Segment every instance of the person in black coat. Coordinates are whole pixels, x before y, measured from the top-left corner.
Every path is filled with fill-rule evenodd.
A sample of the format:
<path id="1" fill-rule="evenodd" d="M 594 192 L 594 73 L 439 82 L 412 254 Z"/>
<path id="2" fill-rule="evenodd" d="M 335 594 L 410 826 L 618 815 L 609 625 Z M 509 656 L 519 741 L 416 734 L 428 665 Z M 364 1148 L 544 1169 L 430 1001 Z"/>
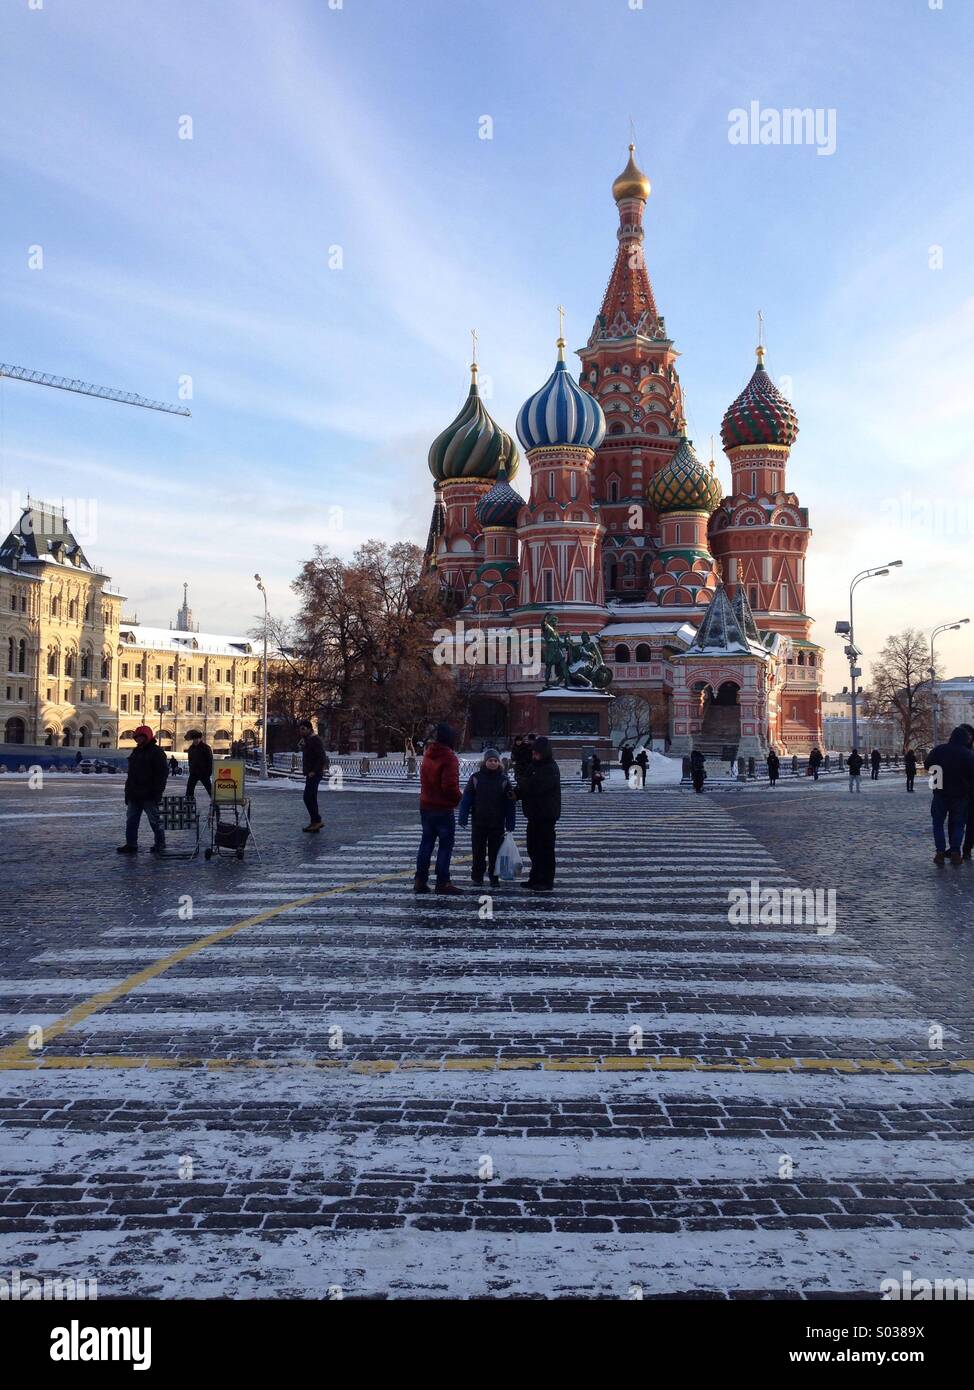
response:
<path id="1" fill-rule="evenodd" d="M 521 803 L 527 821 L 526 846 L 531 862 L 531 870 L 524 887 L 536 892 L 550 892 L 553 887 L 556 867 L 555 856 L 556 825 L 561 813 L 560 771 L 553 757 L 549 741 L 545 736 L 534 740 L 531 764 L 517 785 L 516 794 Z"/>
<path id="2" fill-rule="evenodd" d="M 623 745 L 621 750 L 619 759 L 621 768 L 624 776 L 628 779 L 629 774 L 629 770 L 633 764 L 634 760 L 632 749 L 628 743 Z"/>
<path id="3" fill-rule="evenodd" d="M 514 831 L 516 812 L 514 786 L 502 768 L 499 752 L 489 747 L 483 754 L 481 768 L 469 778 L 458 811 L 458 823 L 463 829 L 472 815 L 471 847 L 472 851 L 471 880 L 475 885 L 483 885 L 485 872 L 489 871 L 490 884 L 497 887 L 496 860 L 506 831 Z"/>
<path id="4" fill-rule="evenodd" d="M 823 758 L 821 751 L 816 747 L 812 749 L 809 756 L 808 765 L 810 772 L 814 780 L 818 780 L 819 771 Z"/>
<path id="5" fill-rule="evenodd" d="M 702 793 L 704 782 L 706 778 L 705 760 L 703 754 L 698 750 L 692 750 L 690 757 L 690 771 L 691 781 L 695 792 Z"/>
<path id="6" fill-rule="evenodd" d="M 780 774 L 780 759 L 775 751 L 772 749 L 768 751 L 767 760 L 767 764 L 769 783 L 771 787 L 775 786 Z"/>
<path id="7" fill-rule="evenodd" d="M 314 732 L 311 722 L 303 719 L 298 726 L 298 731 L 301 738 L 302 758 L 302 770 L 305 777 L 304 803 L 309 814 L 309 824 L 302 828 L 306 833 L 319 833 L 323 825 L 320 813 L 317 794 L 319 785 L 325 769 L 326 753 L 321 737 Z"/>
<path id="8" fill-rule="evenodd" d="M 854 748 L 850 753 L 847 763 L 849 778 L 849 792 L 857 794 L 861 792 L 861 771 L 864 761 L 858 750 Z"/>
<path id="9" fill-rule="evenodd" d="M 531 750 L 523 735 L 516 735 L 513 741 L 511 749 L 511 763 L 515 781 L 521 781 L 531 761 Z"/>
<path id="10" fill-rule="evenodd" d="M 645 788 L 649 762 L 648 755 L 644 747 L 634 759 L 635 764 L 639 766 L 641 777 L 641 785 Z"/>
<path id="11" fill-rule="evenodd" d="M 906 788 L 908 792 L 914 792 L 914 784 L 917 768 L 917 760 L 916 753 L 911 749 L 906 750 L 904 757 L 904 766 L 906 777 Z"/>
<path id="12" fill-rule="evenodd" d="M 165 848 L 165 835 L 161 821 L 159 805 L 164 793 L 168 775 L 168 762 L 165 754 L 154 738 L 152 729 L 142 724 L 134 732 L 136 747 L 129 756 L 127 776 L 124 791 L 126 811 L 125 843 L 117 848 L 120 854 L 137 854 L 138 829 L 143 812 L 154 834 L 153 851 L 157 852 Z"/>
<path id="13" fill-rule="evenodd" d="M 871 780 L 878 780 L 881 764 L 881 754 L 879 750 L 874 748 L 871 753 L 870 757 L 871 773 Z"/>
<path id="14" fill-rule="evenodd" d="M 589 769 L 590 777 L 590 792 L 595 793 L 597 790 L 601 795 L 603 788 L 603 777 L 601 760 L 596 752 L 593 752 L 590 761 Z"/>
<path id="15" fill-rule="evenodd" d="M 191 742 L 187 754 L 189 775 L 186 793 L 187 799 L 193 800 L 196 786 L 200 782 L 212 800 L 212 786 L 211 781 L 214 762 L 212 748 L 205 742 L 201 733 L 197 730 L 191 737 Z"/>
<path id="16" fill-rule="evenodd" d="M 971 746 L 974 739 L 974 730 L 968 725 L 960 725 L 953 730 L 947 742 L 936 746 L 925 756 L 924 765 L 931 773 L 932 796 L 931 811 L 936 852 L 934 857 L 935 863 L 942 864 L 948 851 L 952 863 L 959 864 L 962 859 L 962 846 L 971 802 L 974 797 L 974 753 Z M 947 839 L 944 832 L 945 820 L 947 824 Z"/>

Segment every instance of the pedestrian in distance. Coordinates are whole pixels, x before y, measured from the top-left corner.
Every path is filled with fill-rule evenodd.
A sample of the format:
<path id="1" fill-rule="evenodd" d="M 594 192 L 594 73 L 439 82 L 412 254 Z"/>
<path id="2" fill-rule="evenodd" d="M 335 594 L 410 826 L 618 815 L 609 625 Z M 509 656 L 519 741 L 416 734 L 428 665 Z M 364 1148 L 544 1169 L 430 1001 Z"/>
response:
<path id="1" fill-rule="evenodd" d="M 506 831 L 514 831 L 516 816 L 516 806 L 514 786 L 502 767 L 497 749 L 489 748 L 484 751 L 480 769 L 469 778 L 459 805 L 458 822 L 462 829 L 472 820 L 471 838 L 472 850 L 471 881 L 477 886 L 483 885 L 486 871 L 489 875 L 491 886 L 498 886 L 499 879 L 495 871 L 497 857 Z"/>
<path id="2" fill-rule="evenodd" d="M 631 746 L 627 743 L 622 746 L 619 757 L 620 765 L 624 776 L 628 781 L 629 771 L 634 761 L 634 757 Z"/>
<path id="3" fill-rule="evenodd" d="M 76 771 L 79 768 L 84 759 L 83 754 L 79 749 L 76 753 L 74 761 L 74 767 Z"/>
<path id="4" fill-rule="evenodd" d="M 780 760 L 774 749 L 768 751 L 767 760 L 767 764 L 769 783 L 771 787 L 775 786 L 779 778 L 780 772 Z"/>
<path id="5" fill-rule="evenodd" d="M 511 750 L 511 760 L 515 781 L 520 781 L 531 761 L 531 750 L 524 736 L 519 734 L 514 738 Z"/>
<path id="6" fill-rule="evenodd" d="M 146 725 L 140 725 L 134 732 L 136 746 L 128 758 L 128 771 L 124 791 L 126 810 L 125 843 L 118 847 L 117 853 L 136 854 L 138 847 L 137 842 L 141 815 L 145 815 L 154 836 L 153 853 L 165 849 L 165 833 L 161 823 L 160 806 L 168 776 L 168 763 L 165 753 L 156 741 L 152 729 Z"/>
<path id="7" fill-rule="evenodd" d="M 427 743 L 420 769 L 420 814 L 422 833 L 417 857 L 414 884 L 414 893 L 430 893 L 428 879 L 433 850 L 436 845 L 435 892 L 439 895 L 458 895 L 462 892 L 450 879 L 451 860 L 455 837 L 455 809 L 461 800 L 459 781 L 459 762 L 454 750 L 455 732 L 448 724 L 442 723 L 436 726 L 435 738 Z"/>
<path id="8" fill-rule="evenodd" d="M 847 764 L 849 777 L 849 793 L 861 794 L 861 771 L 864 761 L 857 749 L 853 748 L 850 753 Z"/>
<path id="9" fill-rule="evenodd" d="M 305 778 L 303 801 L 309 815 L 309 824 L 301 828 L 306 833 L 319 833 L 323 827 L 318 800 L 318 788 L 324 772 L 326 759 L 325 749 L 322 741 L 309 720 L 301 720 L 298 725 L 298 730 L 302 755 L 302 771 Z"/>
<path id="10" fill-rule="evenodd" d="M 706 776 L 706 772 L 704 755 L 698 750 L 692 750 L 690 757 L 690 770 L 691 782 L 695 792 L 699 794 L 702 793 Z"/>
<path id="11" fill-rule="evenodd" d="M 818 781 L 819 770 L 823 760 L 823 756 L 819 748 L 814 747 L 809 755 L 808 766 L 809 772 L 815 781 Z"/>
<path id="12" fill-rule="evenodd" d="M 641 786 L 645 788 L 649 763 L 647 751 L 644 747 L 635 758 L 635 763 L 640 767 Z"/>
<path id="13" fill-rule="evenodd" d="M 542 736 L 534 740 L 531 763 L 523 780 L 516 788 L 516 796 L 520 800 L 527 821 L 526 846 L 531 862 L 530 875 L 523 886 L 528 890 L 547 893 L 553 890 L 556 867 L 555 847 L 556 839 L 556 825 L 561 813 L 561 796 L 560 773 L 548 739 Z"/>
<path id="14" fill-rule="evenodd" d="M 904 757 L 904 766 L 906 778 L 906 790 L 911 793 L 914 792 L 914 784 L 917 768 L 917 757 L 915 752 L 911 749 L 906 750 Z"/>
<path id="15" fill-rule="evenodd" d="M 194 731 L 187 751 L 188 777 L 186 796 L 189 800 L 195 800 L 195 787 L 201 783 L 212 800 L 212 777 L 214 762 L 212 748 L 204 740 L 201 732 Z"/>
<path id="16" fill-rule="evenodd" d="M 879 775 L 882 757 L 880 751 L 874 748 L 870 754 L 871 780 L 879 780 Z"/>
<path id="17" fill-rule="evenodd" d="M 169 773 L 171 776 L 175 776 L 179 775 L 179 766 L 177 761 L 174 756 L 170 756 L 168 761 Z"/>
<path id="18" fill-rule="evenodd" d="M 930 771 L 932 792 L 931 813 L 935 846 L 934 862 L 942 866 L 948 853 L 952 864 L 962 863 L 962 848 L 971 800 L 974 796 L 974 753 L 972 749 L 974 730 L 968 725 L 955 727 L 946 743 L 939 744 L 929 751 L 924 760 L 924 766 Z M 947 829 L 946 838 L 944 829 L 945 821 Z"/>

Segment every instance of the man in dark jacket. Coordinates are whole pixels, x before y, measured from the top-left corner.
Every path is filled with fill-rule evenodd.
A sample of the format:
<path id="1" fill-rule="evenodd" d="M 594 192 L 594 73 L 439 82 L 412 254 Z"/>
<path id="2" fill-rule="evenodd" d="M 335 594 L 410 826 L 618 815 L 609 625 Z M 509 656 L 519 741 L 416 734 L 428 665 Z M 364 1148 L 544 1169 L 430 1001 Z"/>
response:
<path id="1" fill-rule="evenodd" d="M 644 747 L 635 758 L 635 763 L 640 769 L 641 785 L 645 788 L 649 762 L 647 751 Z"/>
<path id="2" fill-rule="evenodd" d="M 861 772 L 864 761 L 857 749 L 853 748 L 850 753 L 847 764 L 849 779 L 849 792 L 857 794 L 861 793 Z"/>
<path id="3" fill-rule="evenodd" d="M 705 759 L 701 751 L 696 749 L 691 752 L 690 759 L 690 770 L 691 782 L 696 793 L 702 793 L 706 776 Z"/>
<path id="4" fill-rule="evenodd" d="M 593 793 L 597 791 L 601 794 L 603 789 L 603 780 L 602 763 L 597 753 L 593 751 L 589 763 L 590 792 Z"/>
<path id="5" fill-rule="evenodd" d="M 214 760 L 211 747 L 204 740 L 201 732 L 194 730 L 187 754 L 189 774 L 186 793 L 188 799 L 193 800 L 196 786 L 200 782 L 203 786 L 212 800 L 212 786 L 211 781 Z"/>
<path id="6" fill-rule="evenodd" d="M 153 853 L 165 849 L 165 834 L 161 822 L 159 804 L 163 796 L 168 776 L 168 762 L 165 754 L 154 738 L 152 728 L 141 724 L 134 732 L 136 746 L 128 758 L 128 771 L 124 791 L 126 811 L 125 844 L 117 848 L 120 854 L 137 854 L 138 829 L 143 812 L 154 834 Z"/>
<path id="7" fill-rule="evenodd" d="M 524 736 L 519 734 L 514 738 L 511 750 L 511 760 L 515 781 L 521 780 L 531 762 L 531 749 L 528 745 Z"/>
<path id="8" fill-rule="evenodd" d="M 907 749 L 904 755 L 904 766 L 906 777 L 906 788 L 908 792 L 914 792 L 914 784 L 917 768 L 917 760 L 916 753 L 911 749 Z M 970 817 L 968 823 L 968 829 L 970 833 Z"/>
<path id="9" fill-rule="evenodd" d="M 461 799 L 459 780 L 459 762 L 454 751 L 455 732 L 447 723 L 437 725 L 435 739 L 427 743 L 420 769 L 420 814 L 422 830 L 421 841 L 417 856 L 414 893 L 429 893 L 428 877 L 433 848 L 437 846 L 435 893 L 439 895 L 458 895 L 462 892 L 450 879 L 451 860 L 455 837 L 455 809 Z"/>
<path id="10" fill-rule="evenodd" d="M 772 749 L 768 751 L 767 760 L 767 764 L 769 783 L 771 787 L 775 786 L 780 774 L 780 759 L 775 751 Z"/>
<path id="11" fill-rule="evenodd" d="M 478 886 L 484 883 L 485 870 L 489 870 L 490 884 L 497 887 L 499 879 L 495 872 L 497 854 L 503 841 L 505 830 L 514 831 L 516 812 L 514 788 L 502 767 L 499 753 L 492 747 L 484 751 L 480 770 L 472 775 L 468 781 L 459 807 L 458 824 L 464 829 L 472 814 L 472 854 L 471 881 Z"/>
<path id="12" fill-rule="evenodd" d="M 305 779 L 305 786 L 303 800 L 309 815 L 309 824 L 301 829 L 306 833 L 319 833 L 323 826 L 318 803 L 318 788 L 324 772 L 326 757 L 324 746 L 320 737 L 316 734 L 310 721 L 304 720 L 298 724 L 298 731 L 301 739 L 302 759 L 302 769 Z"/>
<path id="13" fill-rule="evenodd" d="M 881 764 L 881 754 L 879 750 L 874 748 L 871 753 L 870 757 L 871 773 L 871 780 L 879 780 L 879 775 Z"/>
<path id="14" fill-rule="evenodd" d="M 549 740 L 543 736 L 534 740 L 532 762 L 523 780 L 517 786 L 516 795 L 521 801 L 527 822 L 526 841 L 527 852 L 531 860 L 531 870 L 524 887 L 537 892 L 552 892 L 556 868 L 555 857 L 556 826 L 561 810 L 560 772 L 553 758 Z"/>
<path id="15" fill-rule="evenodd" d="M 629 771 L 634 761 L 632 749 L 627 742 L 621 749 L 619 758 L 620 764 L 624 776 L 628 781 Z"/>
<path id="16" fill-rule="evenodd" d="M 936 851 L 933 860 L 938 864 L 943 864 L 948 850 L 952 864 L 960 864 L 962 860 L 962 843 L 971 800 L 974 796 L 974 757 L 971 726 L 963 725 L 955 728 L 946 743 L 935 746 L 925 757 L 924 766 L 930 771 L 932 792 L 931 812 Z M 947 837 L 944 832 L 945 820 L 947 824 Z"/>
<path id="17" fill-rule="evenodd" d="M 818 780 L 819 771 L 823 758 L 821 751 L 816 747 L 810 752 L 808 763 L 809 770 L 814 780 Z"/>

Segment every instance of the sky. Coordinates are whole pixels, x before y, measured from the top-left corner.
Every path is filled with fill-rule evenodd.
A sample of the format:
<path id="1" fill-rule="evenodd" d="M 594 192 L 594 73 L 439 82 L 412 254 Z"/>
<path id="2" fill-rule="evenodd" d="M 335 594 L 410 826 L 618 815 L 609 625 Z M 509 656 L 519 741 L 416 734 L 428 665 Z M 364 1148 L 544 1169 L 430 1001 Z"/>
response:
<path id="1" fill-rule="evenodd" d="M 847 615 L 850 578 L 897 557 L 904 566 L 856 588 L 856 633 L 867 667 L 889 633 L 973 618 L 937 641 L 948 675 L 974 673 L 972 426 L 974 422 L 974 186 L 970 174 L 974 3 L 950 0 L 398 0 L 0 0 L 0 361 L 188 404 L 190 420 L 7 380 L 0 382 L 0 524 L 5 532 L 25 495 L 63 503 L 89 555 L 127 596 L 125 615 L 168 626 L 189 582 L 191 606 L 204 632 L 250 631 L 261 608 L 253 574 L 262 573 L 275 616 L 295 611 L 290 582 L 318 543 L 347 556 L 366 538 L 425 540 L 432 498 L 425 453 L 467 394 L 471 327 L 478 329 L 481 382 L 493 416 L 511 432 L 518 407 L 551 373 L 561 302 L 570 349 L 586 341 L 613 263 L 617 217 L 610 191 L 634 129 L 639 163 L 654 185 L 646 212 L 646 258 L 658 305 L 680 352 L 690 431 L 702 456 L 753 368 L 757 309 L 764 313 L 769 370 L 792 398 L 801 424 L 787 479 L 811 514 L 807 604 L 827 653 L 826 685 L 838 690 L 849 678 L 833 623 Z M 835 139 L 801 144 L 731 143 L 732 111 L 813 108 Z"/>

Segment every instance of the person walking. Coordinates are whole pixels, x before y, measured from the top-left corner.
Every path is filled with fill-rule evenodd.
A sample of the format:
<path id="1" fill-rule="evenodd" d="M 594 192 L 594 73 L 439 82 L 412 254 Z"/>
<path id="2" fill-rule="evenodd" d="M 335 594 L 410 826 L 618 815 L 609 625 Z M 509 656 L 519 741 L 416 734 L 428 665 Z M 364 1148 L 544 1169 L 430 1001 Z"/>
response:
<path id="1" fill-rule="evenodd" d="M 635 763 L 640 767 L 641 781 L 642 788 L 645 788 L 649 762 L 647 751 L 644 747 L 635 758 Z"/>
<path id="2" fill-rule="evenodd" d="M 962 848 L 962 858 L 971 860 L 974 849 L 974 789 L 973 787 L 969 798 L 965 832 Z M 974 726 L 967 724 L 960 726 L 968 736 L 971 742 L 972 749 L 974 749 Z"/>
<path id="3" fill-rule="evenodd" d="M 459 805 L 458 824 L 464 829 L 472 816 L 472 852 L 471 881 L 476 885 L 483 885 L 485 872 L 488 872 L 491 886 L 497 886 L 499 879 L 495 871 L 497 856 L 506 831 L 514 831 L 516 816 L 515 788 L 502 767 L 499 753 L 492 747 L 484 751 L 480 769 L 469 778 Z"/>
<path id="4" fill-rule="evenodd" d="M 138 831 L 143 812 L 155 837 L 151 852 L 159 852 L 165 848 L 165 835 L 161 821 L 159 804 L 163 796 L 168 776 L 168 764 L 165 753 L 156 741 L 152 729 L 146 725 L 140 725 L 134 732 L 136 747 L 128 757 L 128 770 L 124 791 L 126 810 L 125 843 L 117 848 L 117 853 L 137 854 Z"/>
<path id="5" fill-rule="evenodd" d="M 818 780 L 820 766 L 823 760 L 823 755 L 818 747 L 814 747 L 809 756 L 808 764 L 809 770 L 814 780 Z"/>
<path id="6" fill-rule="evenodd" d="M 593 793 L 597 791 L 601 794 L 603 790 L 603 780 L 602 763 L 597 753 L 593 751 L 590 761 L 589 769 L 590 775 L 590 792 Z"/>
<path id="7" fill-rule="evenodd" d="M 420 768 L 420 815 L 422 831 L 416 863 L 414 893 L 429 893 L 429 871 L 434 845 L 437 849 L 435 872 L 436 883 L 435 892 L 439 895 L 461 895 L 461 890 L 450 881 L 451 860 L 455 837 L 455 809 L 461 800 L 459 781 L 459 762 L 454 751 L 455 732 L 448 724 L 442 723 L 436 726 L 435 738 L 427 742 Z"/>
<path id="8" fill-rule="evenodd" d="M 849 778 L 849 792 L 861 794 L 861 771 L 864 761 L 857 749 L 853 748 L 850 754 L 847 763 Z"/>
<path id="9" fill-rule="evenodd" d="M 191 741 L 187 751 L 188 773 L 186 796 L 189 800 L 195 800 L 195 787 L 201 783 L 212 800 L 212 776 L 214 762 L 212 748 L 204 740 L 201 732 L 195 731 L 190 735 Z"/>
<path id="10" fill-rule="evenodd" d="M 974 730 L 967 724 L 953 730 L 947 742 L 936 746 L 925 756 L 924 765 L 931 773 L 932 796 L 931 809 L 935 847 L 934 863 L 943 864 L 948 853 L 952 864 L 961 864 L 963 855 L 962 851 L 971 800 L 974 796 L 974 753 L 972 749 Z M 947 828 L 946 838 L 944 831 L 945 820 Z"/>
<path id="11" fill-rule="evenodd" d="M 634 761 L 634 757 L 631 746 L 627 743 L 622 746 L 619 759 L 624 778 L 625 777 L 628 781 L 629 771 Z"/>
<path id="12" fill-rule="evenodd" d="M 520 781 L 531 761 L 531 750 L 526 741 L 524 736 L 519 734 L 513 740 L 511 751 L 511 760 L 515 781 Z"/>
<path id="13" fill-rule="evenodd" d="M 770 749 L 767 756 L 767 765 L 769 781 L 769 786 L 774 787 L 779 779 L 780 771 L 780 760 L 774 749 Z"/>
<path id="14" fill-rule="evenodd" d="M 914 793 L 914 784 L 917 768 L 917 758 L 915 752 L 911 749 L 906 750 L 904 757 L 904 766 L 906 777 L 906 786 L 907 792 Z M 970 826 L 970 818 L 968 823 Z"/>
<path id="15" fill-rule="evenodd" d="M 691 782 L 696 793 L 702 793 L 706 775 L 705 760 L 703 754 L 698 750 L 693 750 L 690 755 L 690 770 Z"/>
<path id="16" fill-rule="evenodd" d="M 550 892 L 553 888 L 556 869 L 555 849 L 556 825 L 561 813 L 560 771 L 553 757 L 549 740 L 543 736 L 535 739 L 532 755 L 532 762 L 522 782 L 517 785 L 516 796 L 521 802 L 527 822 L 526 846 L 531 862 L 531 870 L 524 887 L 535 892 Z"/>
<path id="17" fill-rule="evenodd" d="M 880 751 L 874 747 L 870 755 L 871 775 L 871 780 L 879 780 L 879 775 L 882 758 Z"/>
<path id="18" fill-rule="evenodd" d="M 324 772 L 326 757 L 323 743 L 309 720 L 301 720 L 298 725 L 302 755 L 302 771 L 305 778 L 303 801 L 309 815 L 309 824 L 301 829 L 306 833 L 319 833 L 323 827 L 318 800 L 318 788 Z"/>

